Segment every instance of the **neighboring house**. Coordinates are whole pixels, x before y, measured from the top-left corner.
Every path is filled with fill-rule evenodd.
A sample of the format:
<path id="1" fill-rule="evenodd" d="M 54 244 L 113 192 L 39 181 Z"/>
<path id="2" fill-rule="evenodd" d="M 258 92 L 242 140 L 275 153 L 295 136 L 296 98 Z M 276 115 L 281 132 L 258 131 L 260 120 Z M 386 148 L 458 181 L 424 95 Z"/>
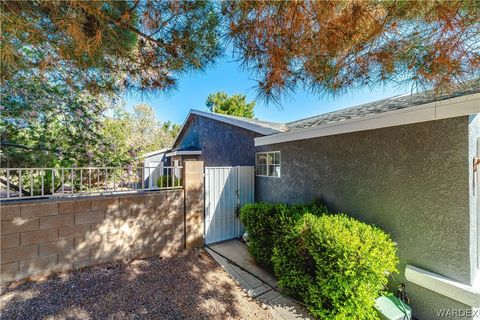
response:
<path id="1" fill-rule="evenodd" d="M 171 150 L 168 148 L 161 149 L 141 155 L 142 162 L 141 166 L 145 167 L 143 168 L 144 172 L 143 174 L 145 186 L 153 187 L 156 186 L 156 181 L 158 177 L 162 175 L 165 167 L 170 165 L 170 160 L 167 156 L 167 153 Z"/>
<path id="2" fill-rule="evenodd" d="M 322 198 L 333 211 L 346 213 L 362 221 L 376 225 L 389 233 L 398 245 L 399 274 L 392 278 L 392 290 L 396 291 L 395 285 L 404 282 L 412 304 L 415 317 L 419 319 L 438 319 L 437 313 L 447 309 L 474 314 L 475 307 L 480 307 L 480 266 L 479 169 L 474 163 L 480 155 L 480 88 L 476 87 L 434 99 L 423 93 L 396 97 L 288 123 L 284 132 L 255 138 L 257 164 L 256 201 L 296 203 Z"/>
<path id="3" fill-rule="evenodd" d="M 231 166 L 253 166 L 255 163 L 255 153 L 254 138 L 260 137 L 281 132 L 284 130 L 284 125 L 275 123 L 212 113 L 195 110 L 191 110 L 188 115 L 175 141 L 171 150 L 167 155 L 171 160 L 171 164 L 180 164 L 183 160 L 194 159 L 203 160 L 205 165 L 210 167 Z"/>

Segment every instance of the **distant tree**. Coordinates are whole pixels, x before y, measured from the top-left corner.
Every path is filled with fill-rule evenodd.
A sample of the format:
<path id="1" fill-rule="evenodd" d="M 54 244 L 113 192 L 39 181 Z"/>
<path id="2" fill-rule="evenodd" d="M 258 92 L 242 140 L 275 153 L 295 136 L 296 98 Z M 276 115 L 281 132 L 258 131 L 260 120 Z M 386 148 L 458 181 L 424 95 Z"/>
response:
<path id="1" fill-rule="evenodd" d="M 163 123 L 157 119 L 155 112 L 152 107 L 146 104 L 135 105 L 132 113 L 126 112 L 123 108 L 118 108 L 114 114 L 107 118 L 104 122 L 103 133 L 102 133 L 109 145 L 113 146 L 115 151 L 110 156 L 114 161 L 120 165 L 136 163 L 141 154 L 171 146 L 179 130 L 179 126 L 168 121 Z"/>
<path id="2" fill-rule="evenodd" d="M 225 92 L 220 92 L 209 95 L 206 100 L 206 105 L 208 109 L 212 112 L 229 115 L 242 117 L 249 118 L 254 118 L 254 113 L 255 101 L 249 102 L 249 104 L 246 100 L 246 96 L 242 94 L 237 94 L 229 96 Z"/>
<path id="3" fill-rule="evenodd" d="M 134 107 L 134 110 L 132 116 L 132 134 L 130 140 L 131 145 L 138 147 L 140 152 L 144 153 L 171 146 L 173 142 L 173 139 L 178 131 L 177 126 L 168 121 L 169 122 L 162 122 L 157 119 L 155 112 L 152 107 L 146 104 L 139 104 Z"/>

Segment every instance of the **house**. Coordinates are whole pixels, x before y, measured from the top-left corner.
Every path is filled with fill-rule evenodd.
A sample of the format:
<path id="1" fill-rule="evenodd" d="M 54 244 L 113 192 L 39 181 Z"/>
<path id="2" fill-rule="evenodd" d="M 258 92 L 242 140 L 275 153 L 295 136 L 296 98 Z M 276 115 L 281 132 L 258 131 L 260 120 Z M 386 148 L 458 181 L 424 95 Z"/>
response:
<path id="1" fill-rule="evenodd" d="M 480 87 L 472 87 L 435 98 L 423 93 L 396 97 L 288 123 L 282 132 L 255 138 L 256 162 L 256 201 L 296 203 L 322 198 L 331 209 L 348 214 L 362 221 L 376 225 L 388 232 L 398 245 L 399 275 L 392 278 L 391 291 L 396 292 L 396 285 L 403 282 L 410 297 L 415 317 L 419 319 L 438 319 L 441 312 L 447 312 L 445 318 L 454 318 L 451 312 L 463 312 L 471 319 L 480 306 L 480 204 L 479 189 L 480 179 L 478 162 L 480 157 Z"/>
<path id="2" fill-rule="evenodd" d="M 142 163 L 141 162 L 141 167 L 143 167 L 143 175 L 144 185 L 151 188 L 156 186 L 156 181 L 160 175 L 161 176 L 163 172 L 165 167 L 170 165 L 170 159 L 166 156 L 170 149 L 168 148 L 165 148 L 157 150 L 142 155 L 140 158 Z"/>
<path id="3" fill-rule="evenodd" d="M 188 159 L 203 160 L 205 165 L 209 167 L 232 166 L 253 166 L 255 163 L 255 153 L 254 138 L 261 137 L 281 132 L 285 129 L 283 124 L 276 123 L 206 112 L 195 110 L 191 110 L 187 116 L 185 121 L 170 151 L 165 155 L 171 159 L 171 164 L 178 164 Z"/>
<path id="4" fill-rule="evenodd" d="M 480 87 L 466 87 L 451 94 L 434 97 L 428 93 L 408 94 L 283 124 L 191 110 L 172 148 L 166 155 L 176 164 L 189 159 L 202 159 L 207 167 L 236 166 L 255 166 L 255 200 L 276 203 L 307 202 L 320 197 L 334 211 L 348 214 L 364 222 L 376 225 L 389 233 L 398 246 L 399 274 L 392 278 L 390 290 L 395 292 L 398 283 L 405 283 L 416 319 L 437 319 L 440 312 L 465 312 L 470 315 L 480 308 L 480 200 L 478 188 L 480 181 L 477 165 L 480 157 Z M 206 231 L 212 221 L 206 213 Z"/>

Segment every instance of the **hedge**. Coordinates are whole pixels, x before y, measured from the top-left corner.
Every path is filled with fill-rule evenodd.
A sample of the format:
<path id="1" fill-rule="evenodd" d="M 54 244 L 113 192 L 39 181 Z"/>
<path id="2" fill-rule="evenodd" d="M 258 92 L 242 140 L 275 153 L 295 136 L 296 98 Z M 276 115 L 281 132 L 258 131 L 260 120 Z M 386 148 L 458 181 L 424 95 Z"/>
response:
<path id="1" fill-rule="evenodd" d="M 309 310 L 315 316 L 321 319 L 374 319 L 378 317 L 373 307 L 376 298 L 381 295 L 388 281 L 389 274 L 395 272 L 398 261 L 396 254 L 396 246 L 387 234 L 378 228 L 361 222 L 345 215 L 328 213 L 325 207 L 318 205 L 314 208 L 323 208 L 310 213 L 307 206 L 298 206 L 276 205 L 257 203 L 241 210 L 241 218 L 244 222 L 249 235 L 248 247 L 255 260 L 272 267 L 279 284 L 287 293 L 300 299 L 310 306 Z"/>
<path id="2" fill-rule="evenodd" d="M 319 215 L 328 211 L 324 205 L 317 202 L 312 202 L 311 204 L 290 206 L 281 204 L 273 204 L 261 203 L 247 204 L 241 208 L 240 215 L 241 220 L 249 234 L 248 248 L 250 253 L 257 263 L 268 268 L 273 268 L 271 258 L 273 253 L 274 243 L 283 241 L 285 231 L 288 231 L 295 222 L 301 218 L 305 212 L 309 212 Z"/>

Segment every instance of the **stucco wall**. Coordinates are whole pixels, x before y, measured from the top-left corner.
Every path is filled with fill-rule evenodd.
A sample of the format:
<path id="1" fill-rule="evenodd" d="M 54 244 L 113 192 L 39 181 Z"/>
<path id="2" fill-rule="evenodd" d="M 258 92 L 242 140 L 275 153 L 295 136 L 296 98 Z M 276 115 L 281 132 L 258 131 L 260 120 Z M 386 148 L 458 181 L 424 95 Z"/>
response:
<path id="1" fill-rule="evenodd" d="M 479 247 L 478 247 L 480 223 L 479 219 L 480 201 L 479 190 L 480 178 L 480 166 L 477 166 L 477 172 L 469 170 L 470 203 L 471 235 L 471 267 L 472 279 L 478 283 L 480 283 L 480 275 L 478 271 L 480 268 L 480 256 L 478 255 Z M 472 166 L 474 157 L 480 157 L 480 115 L 469 116 L 469 162 Z"/>
<path id="2" fill-rule="evenodd" d="M 256 200 L 271 202 L 303 202 L 322 197 L 331 209 L 349 214 L 365 222 L 377 225 L 389 233 L 398 244 L 398 253 L 401 262 L 399 266 L 400 273 L 395 282 L 405 281 L 403 274 L 407 263 L 448 277 L 467 284 L 471 283 L 471 265 L 470 244 L 469 169 L 471 165 L 468 158 L 469 140 L 469 120 L 467 116 L 450 119 L 312 139 L 259 147 L 256 151 L 281 150 L 281 178 L 256 177 Z M 436 308 L 467 308 L 459 303 L 407 282 L 407 290 L 413 298 L 413 306 L 419 319 L 434 319 Z"/>
<path id="3" fill-rule="evenodd" d="M 201 149 L 202 153 L 201 159 L 205 162 L 205 166 L 241 166 L 254 165 L 255 161 L 254 155 L 255 151 L 254 143 L 253 139 L 260 135 L 251 131 L 247 130 L 211 119 L 195 115 L 192 123 L 190 123 L 185 133 L 174 148 L 182 148 L 190 146 L 195 146 Z"/>

